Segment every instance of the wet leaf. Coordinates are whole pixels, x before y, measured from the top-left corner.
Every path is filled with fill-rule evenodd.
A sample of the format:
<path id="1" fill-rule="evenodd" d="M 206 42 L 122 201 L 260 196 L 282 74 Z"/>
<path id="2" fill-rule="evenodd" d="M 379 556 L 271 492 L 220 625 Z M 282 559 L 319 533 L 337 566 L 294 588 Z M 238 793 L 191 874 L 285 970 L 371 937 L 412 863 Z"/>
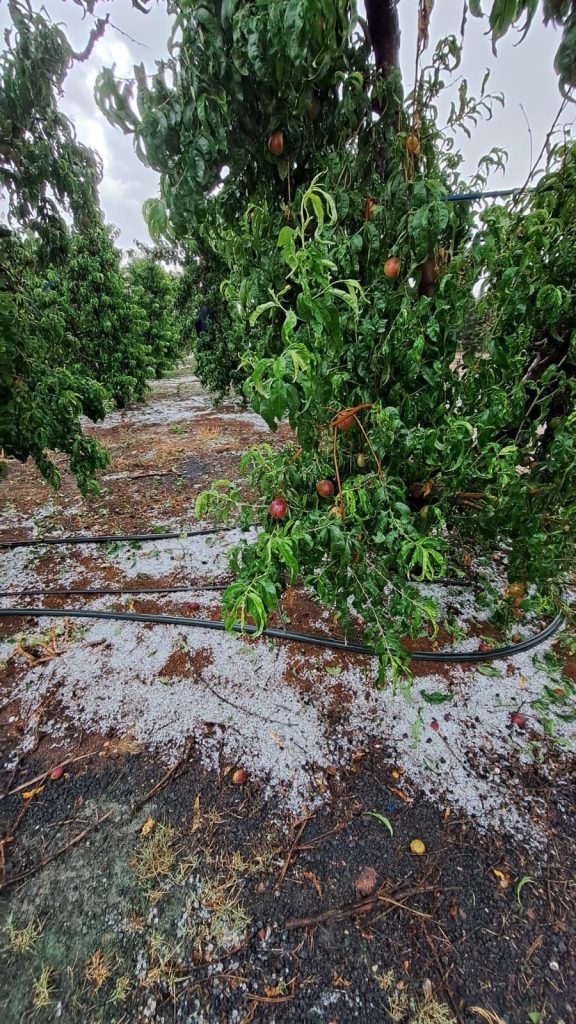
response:
<path id="1" fill-rule="evenodd" d="M 439 691 L 431 691 L 421 690 L 420 693 L 422 697 L 427 703 L 434 704 L 440 704 L 451 701 L 453 698 L 453 694 L 446 694 Z"/>
<path id="2" fill-rule="evenodd" d="M 508 887 L 510 880 L 508 875 L 500 870 L 495 868 L 491 868 L 494 875 L 499 881 L 500 887 L 504 889 Z"/>
<path id="3" fill-rule="evenodd" d="M 312 884 L 318 895 L 321 900 L 323 895 L 321 884 L 316 876 L 313 872 L 309 871 L 303 871 L 302 873 L 304 878 L 306 878 Z"/>
<path id="4" fill-rule="evenodd" d="M 373 817 L 386 827 L 390 833 L 391 837 L 394 834 L 393 827 L 388 818 L 376 812 L 365 812 L 365 815 Z"/>
<path id="5" fill-rule="evenodd" d="M 44 785 L 40 785 L 42 786 L 37 786 L 32 789 L 23 791 L 22 794 L 22 798 L 25 800 L 29 800 L 40 794 L 44 789 Z"/>
<path id="6" fill-rule="evenodd" d="M 521 894 L 522 890 L 526 884 L 534 884 L 530 876 L 523 876 L 518 882 L 515 887 L 515 895 L 518 905 L 521 906 Z"/>

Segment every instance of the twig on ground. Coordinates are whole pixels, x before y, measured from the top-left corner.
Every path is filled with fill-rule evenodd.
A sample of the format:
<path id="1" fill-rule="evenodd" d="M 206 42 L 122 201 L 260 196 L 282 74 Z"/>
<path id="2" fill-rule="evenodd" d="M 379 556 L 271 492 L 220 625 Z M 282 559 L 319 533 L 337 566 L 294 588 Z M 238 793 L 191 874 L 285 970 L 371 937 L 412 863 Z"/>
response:
<path id="1" fill-rule="evenodd" d="M 338 921 L 354 915 L 368 913 L 377 909 L 380 904 L 384 903 L 406 911 L 411 914 L 424 919 L 431 919 L 431 915 L 422 912 L 407 906 L 403 901 L 409 897 L 427 891 L 431 891 L 431 887 L 420 887 L 404 892 L 395 892 L 395 897 L 379 890 L 374 896 L 338 907 L 329 909 L 307 917 L 288 919 L 283 927 L 288 930 L 311 927 L 331 921 Z"/>
<path id="2" fill-rule="evenodd" d="M 105 821 L 112 816 L 113 811 L 111 810 L 102 817 L 98 819 L 69 842 L 44 860 L 39 862 L 31 868 L 11 878 L 9 878 L 0 886 L 0 890 L 6 888 L 11 885 L 24 880 L 42 869 L 76 845 Z"/>
<path id="3" fill-rule="evenodd" d="M 176 764 L 172 766 L 156 785 L 149 790 L 142 798 L 133 805 L 129 817 L 132 819 L 139 810 L 174 778 L 184 769 L 189 759 L 192 748 L 191 740 L 187 745 L 184 755 Z"/>
<path id="4" fill-rule="evenodd" d="M 311 815 L 300 821 L 300 826 L 297 834 L 291 846 L 283 863 L 278 879 L 278 885 L 281 885 L 284 879 L 294 852 L 304 831 L 308 822 L 314 816 Z"/>
<path id="5" fill-rule="evenodd" d="M 447 978 L 448 970 L 443 969 L 443 967 L 433 942 L 429 934 L 425 924 L 423 924 L 423 930 L 428 945 L 431 951 L 445 991 L 459 1024 L 464 1024 L 464 1020 L 460 1009 L 457 1004 L 450 987 Z"/>
<path id="6" fill-rule="evenodd" d="M 296 990 L 296 978 L 295 977 L 288 983 L 292 991 L 286 995 L 268 996 L 251 993 L 246 994 L 247 999 L 254 1003 L 260 1004 L 271 1005 L 282 1004 L 291 1001 L 294 997 Z"/>
<path id="7" fill-rule="evenodd" d="M 30 788 L 37 783 L 41 782 L 49 776 L 55 767 L 65 767 L 69 765 L 97 755 L 102 751 L 98 750 L 61 761 L 56 765 L 46 771 L 14 788 L 0 795 L 0 800 L 26 789 Z"/>
<path id="8" fill-rule="evenodd" d="M 303 844 L 298 844 L 295 848 L 296 851 L 304 851 L 313 849 L 330 836 L 336 834 L 349 826 L 351 822 L 347 821 L 348 822 L 340 822 L 332 829 L 316 836 L 308 842 Z"/>

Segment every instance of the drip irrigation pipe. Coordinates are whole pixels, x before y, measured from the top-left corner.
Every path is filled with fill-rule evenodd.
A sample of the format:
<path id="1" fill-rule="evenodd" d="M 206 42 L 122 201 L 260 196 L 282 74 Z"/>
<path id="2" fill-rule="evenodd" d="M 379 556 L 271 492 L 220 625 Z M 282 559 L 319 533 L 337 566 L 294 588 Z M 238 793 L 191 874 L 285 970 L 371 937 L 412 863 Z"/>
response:
<path id="1" fill-rule="evenodd" d="M 196 619 L 183 616 L 165 616 L 149 614 L 60 608 L 56 609 L 26 607 L 0 608 L 0 617 L 71 618 L 87 618 L 172 625 L 200 628 L 222 632 L 226 629 L 224 622 L 217 620 Z M 483 652 L 449 652 L 407 651 L 412 660 L 449 663 L 474 663 L 510 657 L 536 647 L 554 635 L 563 623 L 563 616 L 559 614 L 538 634 L 517 643 Z M 313 646 L 372 656 L 378 656 L 374 649 L 364 644 L 323 637 L 318 635 L 277 629 L 267 627 L 259 634 L 269 638 L 294 641 Z M 236 633 L 253 635 L 258 632 L 256 626 L 235 624 L 232 629 Z"/>
<path id="2" fill-rule="evenodd" d="M 456 194 L 450 194 L 440 198 L 447 202 L 471 202 L 491 198 L 505 197 L 522 193 L 530 190 L 521 187 L 519 188 L 514 188 L 481 192 L 474 191 L 466 193 Z"/>
<path id="3" fill-rule="evenodd" d="M 182 593 L 196 591 L 220 591 L 226 589 L 234 581 L 230 580 L 220 584 L 209 583 L 203 584 L 197 581 L 190 585 L 178 585 L 163 587 L 128 587 L 108 588 L 104 587 L 88 588 L 13 588 L 0 591 L 0 598 L 19 596 L 58 596 L 79 595 L 96 596 L 100 595 L 149 594 L 159 594 Z M 440 585 L 464 587 L 479 587 L 478 583 L 473 580 L 447 577 L 433 581 L 433 585 Z M 414 583 L 421 581 L 407 581 Z"/>
<path id="4" fill-rule="evenodd" d="M 43 589 L 30 588 L 19 590 L 21 589 L 0 590 L 0 598 L 15 596 L 31 596 L 35 595 L 48 596 L 89 595 L 119 595 L 130 594 L 134 595 L 147 594 L 161 594 L 180 593 L 198 591 L 220 591 L 226 589 L 232 581 L 220 584 L 204 584 L 182 585 L 167 587 L 136 587 L 132 588 L 126 587 L 119 588 Z"/>
<path id="5" fill-rule="evenodd" d="M 258 524 L 252 524 L 245 529 L 237 525 L 164 532 L 145 534 L 117 535 L 82 535 L 71 537 L 54 537 L 36 538 L 24 540 L 0 540 L 0 549 L 11 549 L 21 547 L 27 547 L 48 545 L 93 544 L 121 542 L 140 542 L 153 540 L 174 539 L 185 540 L 189 537 L 209 535 L 238 530 L 246 532 Z"/>

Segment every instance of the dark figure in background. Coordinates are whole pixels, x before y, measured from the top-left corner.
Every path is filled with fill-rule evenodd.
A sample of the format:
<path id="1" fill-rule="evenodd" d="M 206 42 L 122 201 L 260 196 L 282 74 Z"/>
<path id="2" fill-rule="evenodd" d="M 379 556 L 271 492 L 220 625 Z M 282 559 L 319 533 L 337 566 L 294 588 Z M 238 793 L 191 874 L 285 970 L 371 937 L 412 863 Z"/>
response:
<path id="1" fill-rule="evenodd" d="M 195 325 L 197 334 L 199 335 L 206 330 L 208 319 L 209 321 L 209 306 L 204 302 L 200 307 Z"/>

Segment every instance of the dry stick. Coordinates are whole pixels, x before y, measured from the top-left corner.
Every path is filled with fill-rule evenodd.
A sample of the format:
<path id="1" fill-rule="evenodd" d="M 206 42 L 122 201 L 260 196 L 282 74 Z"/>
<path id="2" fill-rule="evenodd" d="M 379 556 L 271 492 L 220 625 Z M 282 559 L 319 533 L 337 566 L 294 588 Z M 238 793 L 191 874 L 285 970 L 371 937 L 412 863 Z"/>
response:
<path id="1" fill-rule="evenodd" d="M 20 874 L 8 879 L 0 886 L 0 890 L 23 880 L 39 871 L 84 839 L 90 833 L 105 821 L 111 817 L 113 812 L 112 810 L 100 818 L 78 835 L 71 841 L 44 860 L 39 862 L 31 868 Z"/>
<path id="2" fill-rule="evenodd" d="M 353 416 L 365 438 L 365 439 L 376 462 L 377 468 L 377 472 L 380 479 L 382 476 L 382 472 L 381 463 L 379 459 L 361 422 L 357 416 Z"/>
<path id="3" fill-rule="evenodd" d="M 565 97 L 545 138 L 543 145 L 535 162 L 530 168 L 525 183 L 514 198 L 512 204 L 513 209 L 516 206 L 519 200 L 524 194 L 539 165 L 542 158 L 546 150 L 548 144 L 555 130 L 559 120 L 568 102 L 568 98 Z"/>
<path id="4" fill-rule="evenodd" d="M 93 752 L 81 755 L 71 758 L 59 763 L 52 768 L 20 785 L 0 795 L 0 800 L 26 789 L 47 778 L 56 767 L 65 767 L 73 763 L 95 756 L 102 751 L 93 751 Z"/>
<path id="5" fill-rule="evenodd" d="M 294 998 L 297 986 L 296 977 L 294 977 L 288 984 L 291 990 L 290 994 L 282 996 L 264 996 L 254 993 L 247 993 L 245 997 L 255 1003 L 262 1004 L 267 1004 L 271 1005 L 284 1003 L 289 1001 Z"/>
<path id="6" fill-rule="evenodd" d="M 142 798 L 133 805 L 129 816 L 131 820 L 136 813 L 174 777 L 178 772 L 184 768 L 190 756 L 192 745 L 190 741 L 182 758 L 174 765 L 167 772 L 154 787 L 147 792 Z"/>
<path id="7" fill-rule="evenodd" d="M 282 884 L 289 866 L 292 856 L 296 848 L 308 822 L 313 816 L 312 814 L 301 822 L 299 830 L 289 850 L 281 869 L 278 880 L 278 885 Z"/>
<path id="8" fill-rule="evenodd" d="M 291 1001 L 294 997 L 294 993 L 288 996 L 274 997 L 269 997 L 248 993 L 245 997 L 252 1002 L 258 1004 L 263 1004 L 272 1005 L 285 1003 Z"/>
<path id="9" fill-rule="evenodd" d="M 284 926 L 286 930 L 315 926 L 331 920 L 337 920 L 360 913 L 366 913 L 377 908 L 379 903 L 383 902 L 407 911 L 412 914 L 421 918 L 430 919 L 431 915 L 423 913 L 407 906 L 402 902 L 382 893 L 376 893 L 374 896 L 358 901 L 317 913 L 308 917 L 288 919 Z M 403 898 L 426 891 L 430 891 L 431 886 L 425 889 L 421 888 L 410 890 L 404 894 L 398 893 L 399 897 Z"/>
<path id="10" fill-rule="evenodd" d="M 462 1015 L 452 993 L 447 981 L 447 971 L 445 972 L 439 959 L 436 949 L 424 924 L 423 928 L 427 943 L 430 948 L 447 995 L 458 1020 L 460 1024 L 464 1024 Z"/>
<path id="11" fill-rule="evenodd" d="M 330 836 L 337 833 L 350 826 L 350 821 L 346 822 L 340 822 L 332 829 L 320 834 L 305 844 L 299 844 L 295 849 L 299 851 L 309 850 L 313 849 Z"/>

